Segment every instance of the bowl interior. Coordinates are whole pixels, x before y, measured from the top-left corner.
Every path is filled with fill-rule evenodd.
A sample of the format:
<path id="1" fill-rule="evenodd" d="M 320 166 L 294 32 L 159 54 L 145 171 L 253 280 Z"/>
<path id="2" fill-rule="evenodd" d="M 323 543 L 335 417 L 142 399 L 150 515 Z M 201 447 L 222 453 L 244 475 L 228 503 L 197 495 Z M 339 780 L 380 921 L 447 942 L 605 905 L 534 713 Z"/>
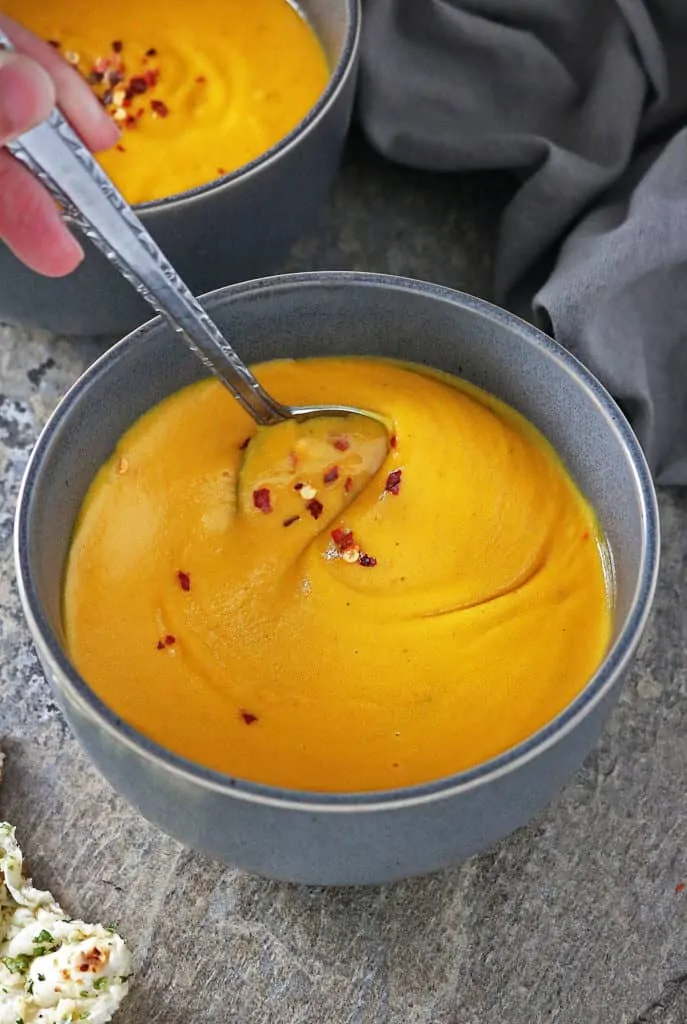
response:
<path id="1" fill-rule="evenodd" d="M 224 289 L 206 298 L 209 310 L 248 361 L 328 354 L 384 355 L 410 360 L 456 373 L 497 395 L 523 413 L 552 441 L 585 494 L 595 506 L 614 555 L 616 584 L 615 642 L 627 628 L 630 615 L 637 624 L 646 612 L 656 571 L 658 532 L 653 489 L 641 452 L 624 418 L 601 387 L 575 360 L 539 332 L 508 314 L 477 299 L 434 286 L 371 275 L 322 273 L 267 279 Z M 27 474 L 19 513 L 18 542 L 20 572 L 35 615 L 62 644 L 61 593 L 64 566 L 76 515 L 95 472 L 110 454 L 118 438 L 142 413 L 174 390 L 206 375 L 204 369 L 167 327 L 156 321 L 134 332 L 103 356 L 70 391 L 39 441 Z"/>

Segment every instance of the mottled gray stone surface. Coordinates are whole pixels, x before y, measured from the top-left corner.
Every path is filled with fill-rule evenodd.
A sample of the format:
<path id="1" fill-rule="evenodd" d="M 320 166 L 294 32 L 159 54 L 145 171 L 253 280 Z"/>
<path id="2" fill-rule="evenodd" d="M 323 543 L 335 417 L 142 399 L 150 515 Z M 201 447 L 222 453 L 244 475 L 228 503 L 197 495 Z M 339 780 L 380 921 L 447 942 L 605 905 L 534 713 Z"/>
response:
<path id="1" fill-rule="evenodd" d="M 687 492 L 662 493 L 664 556 L 656 612 L 640 657 L 597 751 L 544 815 L 488 853 L 442 874 L 381 889 L 354 891 L 313 890 L 256 880 L 193 855 L 143 821 L 98 776 L 67 731 L 41 675 L 19 608 L 11 556 L 11 527 L 19 479 L 35 436 L 60 394 L 96 354 L 99 346 L 0 328 L 0 739 L 9 755 L 0 813 L 16 823 L 35 877 L 76 914 L 117 923 L 135 950 L 139 975 L 119 1018 L 121 1024 L 476 1024 L 684 1024 L 687 1020 L 687 893 L 675 888 L 687 875 Z M 413 274 L 488 295 L 489 259 L 498 209 L 509 184 L 495 179 L 431 177 L 389 168 L 356 146 L 317 236 L 301 244 L 291 267 L 356 267 Z"/>

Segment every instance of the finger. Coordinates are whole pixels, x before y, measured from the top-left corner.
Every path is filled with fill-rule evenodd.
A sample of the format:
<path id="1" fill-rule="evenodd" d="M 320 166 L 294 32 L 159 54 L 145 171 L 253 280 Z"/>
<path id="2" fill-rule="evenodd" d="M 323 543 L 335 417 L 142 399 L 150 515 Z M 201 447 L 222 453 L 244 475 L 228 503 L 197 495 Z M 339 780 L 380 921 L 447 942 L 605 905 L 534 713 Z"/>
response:
<path id="1" fill-rule="evenodd" d="M 61 277 L 73 271 L 83 259 L 83 250 L 63 222 L 53 200 L 27 169 L 22 166 L 4 149 L 0 150 L 0 236 L 17 257 L 34 271 L 50 277 Z"/>
<path id="2" fill-rule="evenodd" d="M 52 79 L 40 65 L 23 54 L 0 52 L 0 145 L 15 138 L 22 133 L 29 130 L 46 119 L 55 103 L 55 91 Z"/>
<path id="3" fill-rule="evenodd" d="M 48 73 L 55 83 L 58 105 L 88 147 L 94 151 L 106 149 L 116 144 L 120 134 L 118 129 L 83 78 L 63 60 L 53 47 L 39 39 L 29 31 L 6 16 L 0 13 L 0 27 L 10 38 L 19 51 L 35 59 Z"/>

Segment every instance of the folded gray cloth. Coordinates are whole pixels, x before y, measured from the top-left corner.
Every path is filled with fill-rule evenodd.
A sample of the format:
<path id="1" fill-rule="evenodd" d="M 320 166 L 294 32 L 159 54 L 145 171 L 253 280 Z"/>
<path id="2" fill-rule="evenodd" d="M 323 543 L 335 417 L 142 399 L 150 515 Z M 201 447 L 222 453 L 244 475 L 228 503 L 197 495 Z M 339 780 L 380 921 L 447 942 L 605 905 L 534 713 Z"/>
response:
<path id="1" fill-rule="evenodd" d="M 687 128 L 687 4 L 687 0 L 365 0 L 359 110 L 364 130 L 374 146 L 389 158 L 417 168 L 446 171 L 509 168 L 518 173 L 520 185 L 502 218 L 495 272 L 496 300 L 535 320 L 584 361 L 610 389 L 632 421 L 659 484 L 687 484 Z"/>

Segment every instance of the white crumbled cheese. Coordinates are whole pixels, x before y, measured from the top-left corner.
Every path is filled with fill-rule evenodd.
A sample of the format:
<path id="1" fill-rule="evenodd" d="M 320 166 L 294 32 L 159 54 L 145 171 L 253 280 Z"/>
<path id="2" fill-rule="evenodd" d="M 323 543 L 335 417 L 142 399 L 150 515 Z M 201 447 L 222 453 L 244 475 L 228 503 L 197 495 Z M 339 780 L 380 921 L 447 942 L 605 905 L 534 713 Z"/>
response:
<path id="1" fill-rule="evenodd" d="M 70 1024 L 80 1021 L 96 1024 L 108 1024 L 127 992 L 132 968 L 131 954 L 120 936 L 99 924 L 94 925 L 69 919 L 49 892 L 38 890 L 24 877 L 22 853 L 16 841 L 14 828 L 9 823 L 0 823 L 0 1024 Z"/>

